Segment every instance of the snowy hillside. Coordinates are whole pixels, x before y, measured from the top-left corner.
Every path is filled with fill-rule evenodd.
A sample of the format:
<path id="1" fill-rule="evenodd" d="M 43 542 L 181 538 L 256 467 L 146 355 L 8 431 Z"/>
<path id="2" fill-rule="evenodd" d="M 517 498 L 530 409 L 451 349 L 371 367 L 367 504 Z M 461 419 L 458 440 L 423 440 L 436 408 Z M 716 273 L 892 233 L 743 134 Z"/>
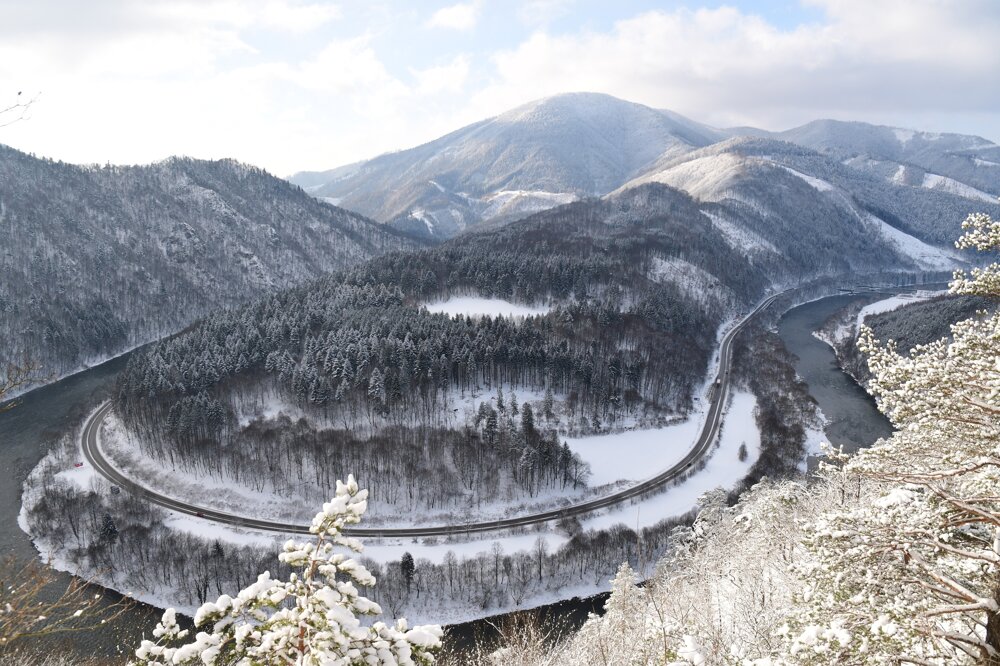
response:
<path id="1" fill-rule="evenodd" d="M 250 298 L 389 251 L 413 247 L 415 242 L 355 214 L 326 205 L 259 169 L 231 161 L 209 162 L 174 158 L 153 165 L 133 167 L 81 167 L 39 159 L 0 146 L 0 221 L 5 232 L 0 256 L 0 335 L 4 340 L 7 360 L 27 356 L 43 366 L 45 374 L 62 374 L 178 330 L 215 308 L 243 303 Z"/>
<path id="2" fill-rule="evenodd" d="M 808 148 L 769 138 L 737 137 L 662 162 L 652 170 L 626 183 L 619 191 L 654 181 L 682 189 L 700 200 L 741 212 L 742 220 L 735 220 L 733 213 L 712 212 L 734 231 L 736 236 L 758 248 L 761 243 L 746 239 L 756 236 L 776 248 L 787 242 L 782 233 L 805 217 L 836 234 L 859 228 L 873 231 L 922 268 L 945 271 L 961 259 L 946 240 L 958 234 L 960 221 L 967 215 L 980 210 L 1000 215 L 1000 201 L 985 193 L 941 176 L 910 183 L 909 177 L 885 180 L 879 174 L 847 164 Z"/>
<path id="3" fill-rule="evenodd" d="M 961 196 L 984 197 L 995 203 L 1000 192 L 1000 146 L 989 140 L 976 136 L 927 132 L 853 122 L 820 120 L 783 132 L 771 134 L 772 137 L 814 149 L 861 170 L 876 174 L 883 179 L 901 181 L 906 175 L 906 184 L 921 185 L 920 179 L 930 177 L 936 187 L 942 182 L 953 183 L 942 188 Z"/>
<path id="4" fill-rule="evenodd" d="M 295 174 L 290 181 L 303 185 L 315 196 L 339 198 L 341 205 L 410 232 L 420 232 L 437 239 L 448 238 L 485 220 L 502 219 L 511 220 L 582 197 L 603 195 L 647 169 L 666 154 L 682 154 L 695 147 L 708 145 L 724 137 L 724 133 L 674 114 L 600 94 L 580 93 L 559 95 L 539 100 L 461 129 L 422 146 L 378 157 L 365 163 L 328 172 Z"/>
<path id="5" fill-rule="evenodd" d="M 753 176 L 761 179 L 756 189 L 775 188 L 746 205 L 783 196 L 771 170 L 749 169 L 752 162 L 776 162 L 815 183 L 830 181 L 845 198 L 857 200 L 893 227 L 936 246 L 949 243 L 958 226 L 949 224 L 976 208 L 1000 204 L 1000 147 L 981 137 L 913 131 L 854 122 L 818 121 L 780 133 L 750 128 L 723 130 L 706 126 L 672 112 L 653 109 L 604 95 L 580 93 L 542 99 L 461 129 L 422 146 L 324 172 L 299 173 L 291 178 L 316 196 L 357 211 L 411 234 L 439 241 L 482 226 L 494 227 L 578 199 L 602 195 L 649 181 L 661 182 L 683 189 L 699 199 L 714 201 L 729 194 L 731 183 Z M 944 220 L 949 226 L 928 234 L 927 228 Z M 931 190 L 938 198 L 911 192 L 915 187 Z M 743 150 L 747 143 L 758 142 L 756 153 Z M 831 180 L 820 173 L 839 172 L 839 177 Z M 792 154 L 795 161 L 774 159 Z"/>

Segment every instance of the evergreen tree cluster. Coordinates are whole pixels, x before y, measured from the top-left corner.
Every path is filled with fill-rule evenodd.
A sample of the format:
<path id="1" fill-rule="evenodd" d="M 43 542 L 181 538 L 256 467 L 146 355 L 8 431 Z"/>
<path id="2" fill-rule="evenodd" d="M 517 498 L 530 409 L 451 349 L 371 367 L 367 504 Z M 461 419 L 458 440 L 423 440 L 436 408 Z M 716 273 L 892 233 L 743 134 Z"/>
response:
<path id="1" fill-rule="evenodd" d="M 422 464 L 418 453 L 403 454 L 399 447 L 416 445 L 425 456 L 433 446 L 443 446 L 460 484 L 480 498 L 490 486 L 500 492 L 507 482 L 533 496 L 543 488 L 579 486 L 587 476 L 584 468 L 546 427 L 557 411 L 578 429 L 592 430 L 621 419 L 686 410 L 695 384 L 703 378 L 718 326 L 727 312 L 756 298 L 765 286 L 759 271 L 734 255 L 687 195 L 659 186 L 639 190 L 629 201 L 592 202 L 543 213 L 495 232 L 460 238 L 440 247 L 411 253 L 395 253 L 302 286 L 260 298 L 241 308 L 214 313 L 187 332 L 134 355 L 119 379 L 116 410 L 128 427 L 164 455 L 177 451 L 208 468 L 241 465 L 222 463 L 228 443 L 245 456 L 267 438 L 238 427 L 239 404 L 249 399 L 279 399 L 336 432 L 322 434 L 310 426 L 301 431 L 303 449 L 332 474 L 350 469 L 372 488 L 374 500 L 383 499 L 376 469 L 353 452 L 352 442 L 378 443 L 395 451 L 399 467 L 394 483 Z M 523 318 L 450 316 L 428 312 L 423 303 L 469 293 L 551 306 L 548 315 Z M 546 394 L 536 423 L 531 407 L 486 405 L 466 431 L 449 419 L 456 400 L 479 402 L 483 394 L 504 388 Z M 656 263 L 673 257 L 722 275 L 716 287 L 699 294 L 656 276 Z M 339 444 L 317 452 L 314 441 Z M 370 460 L 393 458 L 364 449 Z M 267 469 L 275 465 L 273 455 L 261 455 Z M 438 444 L 425 443 L 433 429 Z M 478 466 L 492 468 L 468 478 Z M 458 427 L 454 437 L 440 434 Z"/>
<path id="2" fill-rule="evenodd" d="M 385 252 L 418 246 L 407 238 L 372 221 L 321 202 L 264 170 L 229 160 L 210 161 L 176 158 L 145 166 L 81 166 L 40 159 L 0 145 L 0 227 L 4 236 L 0 254 L 0 329 L 6 361 L 27 357 L 43 367 L 44 374 L 61 374 L 179 330 L 213 309 L 241 304 L 258 295 L 303 282 L 321 272 L 342 268 Z"/>

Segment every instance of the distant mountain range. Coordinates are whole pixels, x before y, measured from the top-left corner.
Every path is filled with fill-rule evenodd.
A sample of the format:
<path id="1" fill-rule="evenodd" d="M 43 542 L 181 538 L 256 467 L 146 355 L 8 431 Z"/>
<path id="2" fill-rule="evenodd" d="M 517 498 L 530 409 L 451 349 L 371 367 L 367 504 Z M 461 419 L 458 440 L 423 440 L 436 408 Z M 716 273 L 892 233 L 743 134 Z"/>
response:
<path id="1" fill-rule="evenodd" d="M 893 227 L 938 245 L 956 237 L 957 222 L 970 210 L 997 210 L 1000 193 L 1000 147 L 980 137 L 920 132 L 859 123 L 822 120 L 780 133 L 750 128 L 716 129 L 672 113 L 598 94 L 576 93 L 546 98 L 461 129 L 429 143 L 325 172 L 300 172 L 289 179 L 317 197 L 361 213 L 408 233 L 440 241 L 484 224 L 494 226 L 582 198 L 599 197 L 645 182 L 662 181 L 713 201 L 727 198 L 726 183 L 746 183 L 751 174 L 765 179 L 756 188 L 766 191 L 776 167 L 800 166 L 795 171 L 809 178 L 834 179 L 819 194 L 875 215 Z"/>
<path id="2" fill-rule="evenodd" d="M 628 243 L 630 227 L 674 216 L 670 225 L 643 234 L 677 234 L 678 225 L 705 230 L 747 261 L 731 267 L 690 241 L 662 243 L 654 280 L 667 280 L 683 291 L 704 289 L 700 281 L 730 285 L 714 296 L 719 311 L 749 302 L 768 284 L 785 284 L 804 277 L 886 269 L 947 270 L 957 259 L 951 245 L 966 214 L 981 210 L 1000 218 L 1000 147 L 978 137 L 932 134 L 854 123 L 819 121 L 780 134 L 747 128 L 719 130 L 671 113 L 597 94 L 570 94 L 544 99 L 456 131 L 426 145 L 323 173 L 298 174 L 288 182 L 239 162 L 174 158 L 144 167 L 82 167 L 41 159 L 0 146 L 0 330 L 7 359 L 28 355 L 57 375 L 179 330 L 205 314 L 394 251 L 415 249 L 472 231 L 494 229 L 550 209 L 564 209 L 554 217 L 534 217 L 534 226 L 558 219 L 565 227 L 575 215 L 617 228 L 614 244 Z M 496 238 L 519 244 L 520 233 Z M 734 287 L 757 285 L 746 294 Z M 546 248 L 559 240 L 545 235 Z M 479 290 L 495 288 L 473 280 Z"/>
<path id="3" fill-rule="evenodd" d="M 211 162 L 176 158 L 143 167 L 83 167 L 36 158 L 0 145 L 0 339 L 4 339 L 0 362 L 26 356 L 43 366 L 42 373 L 61 374 L 180 329 L 213 310 L 242 303 L 262 293 L 283 288 L 389 251 L 416 247 L 420 244 L 383 225 L 309 197 L 299 188 L 254 167 L 227 160 Z"/>

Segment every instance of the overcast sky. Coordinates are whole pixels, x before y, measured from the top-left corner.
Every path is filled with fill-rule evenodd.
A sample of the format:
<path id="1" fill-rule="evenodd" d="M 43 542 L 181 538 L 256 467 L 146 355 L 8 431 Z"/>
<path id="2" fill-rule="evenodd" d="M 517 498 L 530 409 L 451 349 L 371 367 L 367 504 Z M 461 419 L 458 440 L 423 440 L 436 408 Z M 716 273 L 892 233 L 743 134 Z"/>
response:
<path id="1" fill-rule="evenodd" d="M 473 0 L 463 3 L 346 0 L 336 3 L 289 0 L 189 0 L 182 2 L 111 0 L 0 0 L 0 106 L 40 93 L 27 120 L 0 128 L 0 143 L 70 162 L 146 163 L 176 154 L 207 158 L 236 157 L 284 176 L 299 170 L 328 168 L 423 142 L 474 121 L 540 97 L 567 91 L 596 91 L 680 113 L 716 126 L 745 125 L 781 130 L 819 117 L 854 119 L 921 129 L 970 133 L 1000 142 L 1000 1 L 991 0 L 779 0 L 722 4 L 663 0 Z"/>

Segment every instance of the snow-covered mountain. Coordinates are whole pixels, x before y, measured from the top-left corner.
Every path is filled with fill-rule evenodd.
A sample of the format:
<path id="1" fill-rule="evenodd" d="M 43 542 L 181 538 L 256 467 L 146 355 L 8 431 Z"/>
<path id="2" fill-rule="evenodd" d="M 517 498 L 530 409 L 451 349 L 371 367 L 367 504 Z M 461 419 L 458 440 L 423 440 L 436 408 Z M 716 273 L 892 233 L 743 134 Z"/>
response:
<path id="1" fill-rule="evenodd" d="M 773 150 L 776 156 L 790 152 L 789 143 L 809 150 L 794 158 L 824 173 L 833 173 L 836 184 L 824 196 L 862 201 L 891 217 L 881 221 L 933 244 L 949 244 L 963 211 L 996 205 L 1000 191 L 1000 147 L 980 137 L 922 132 L 853 122 L 820 120 L 780 133 L 750 128 L 716 129 L 672 113 L 598 94 L 578 93 L 545 98 L 465 128 L 424 145 L 329 171 L 296 174 L 291 180 L 316 195 L 411 233 L 442 241 L 472 227 L 493 227 L 580 198 L 598 196 L 651 180 L 669 183 L 695 195 L 718 197 L 736 176 L 787 179 L 791 172 L 748 168 L 749 164 L 780 163 L 761 151 Z M 753 157 L 744 154 L 754 139 L 760 142 Z M 945 224 L 939 233 L 925 233 L 933 224 Z M 947 196 L 920 196 L 914 189 Z M 786 205 L 786 214 L 799 214 Z"/>
<path id="2" fill-rule="evenodd" d="M 784 141 L 767 138 L 736 137 L 677 157 L 624 184 L 619 192 L 650 182 L 659 182 L 683 190 L 706 205 L 718 204 L 727 211 L 712 213 L 720 222 L 740 227 L 737 235 L 751 248 L 761 245 L 752 239 L 765 238 L 782 247 L 782 233 L 810 233 L 817 243 L 824 228 L 832 232 L 860 228 L 884 240 L 925 269 L 944 270 L 953 265 L 956 255 L 949 242 L 960 234 L 960 222 L 970 213 L 978 211 L 1000 214 L 1000 202 L 968 197 L 942 188 L 912 187 L 884 180 L 869 171 L 855 169 L 827 155 Z M 732 218 L 739 210 L 740 222 Z M 802 229 L 804 219 L 811 222 Z"/>
<path id="3" fill-rule="evenodd" d="M 997 202 L 1000 195 L 1000 146 L 981 137 L 975 136 L 926 132 L 854 122 L 820 120 L 771 136 L 817 150 L 843 162 L 853 168 L 873 174 L 889 182 L 944 191 L 978 201 Z"/>
<path id="4" fill-rule="evenodd" d="M 180 329 L 213 309 L 239 304 L 255 296 L 394 250 L 414 247 L 416 242 L 361 216 L 315 200 L 299 188 L 253 167 L 226 160 L 212 162 L 175 158 L 144 167 L 84 167 L 42 160 L 0 145 L 0 225 L 3 241 L 0 251 L 0 332 L 7 361 L 26 355 L 44 366 L 44 373 L 63 373 Z"/>
<path id="5" fill-rule="evenodd" d="M 298 173 L 290 179 L 316 196 L 408 231 L 440 239 L 451 237 L 484 220 L 511 220 L 584 197 L 603 195 L 654 166 L 659 160 L 719 141 L 725 133 L 674 114 L 600 94 L 580 93 L 549 97 L 466 127 L 424 145 L 322 173 Z"/>

